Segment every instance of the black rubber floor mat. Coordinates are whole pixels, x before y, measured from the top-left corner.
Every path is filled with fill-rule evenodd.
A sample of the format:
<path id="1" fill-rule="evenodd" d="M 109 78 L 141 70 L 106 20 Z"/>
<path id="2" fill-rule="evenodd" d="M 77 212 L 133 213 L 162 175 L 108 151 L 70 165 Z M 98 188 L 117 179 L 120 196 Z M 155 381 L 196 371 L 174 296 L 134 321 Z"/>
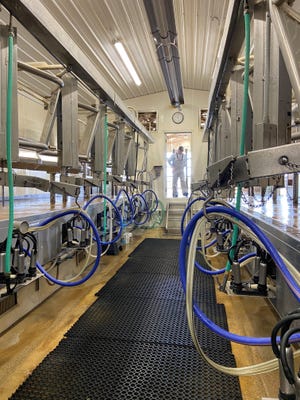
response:
<path id="1" fill-rule="evenodd" d="M 145 245 L 141 247 L 137 256 L 129 257 L 134 264 L 127 263 L 99 293 L 99 297 L 66 334 L 66 338 L 44 360 L 11 398 L 11 400 L 187 400 L 242 400 L 238 378 L 219 373 L 202 360 L 193 346 L 187 325 L 184 296 L 179 276 L 173 274 L 173 268 L 178 265 L 179 240 L 147 239 Z M 213 278 L 196 272 L 195 285 L 200 308 L 218 325 L 227 330 L 226 312 L 223 305 L 216 304 Z M 199 340 L 205 351 L 215 362 L 234 367 L 235 363 L 229 342 L 214 334 L 197 320 L 196 327 Z M 158 273 L 158 265 L 162 265 L 164 260 L 172 274 Z M 135 270 L 141 259 L 144 272 Z M 161 257 L 157 251 L 163 252 Z"/>
<path id="2" fill-rule="evenodd" d="M 171 276 L 160 275 L 160 276 L 149 274 L 134 274 L 118 273 L 115 277 L 108 282 L 97 294 L 97 296 L 101 297 L 113 295 L 113 296 L 124 297 L 147 298 L 160 299 L 173 299 L 184 300 L 185 297 L 179 277 Z"/>
<path id="3" fill-rule="evenodd" d="M 95 338 L 105 338 L 141 342 L 161 343 L 188 346 L 193 346 L 187 324 L 184 302 L 169 300 L 161 300 L 157 302 L 150 299 L 144 299 L 138 302 L 133 298 L 120 298 L 113 301 L 105 299 L 100 299 L 96 301 L 70 330 L 66 333 L 66 337 L 83 337 L 88 336 L 92 339 Z M 231 351 L 230 343 L 212 332 L 197 320 L 196 325 L 200 344 L 205 347 L 212 347 L 221 351 Z M 225 315 L 223 305 L 208 305 L 204 302 L 201 306 L 202 310 L 218 325 L 227 330 L 227 324 Z"/>
<path id="4" fill-rule="evenodd" d="M 54 351 L 49 354 L 46 358 L 10 399 L 15 400 L 159 400 L 222 400 L 226 399 L 235 400 L 242 400 L 238 379 L 218 372 L 212 368 L 201 359 L 194 349 L 178 346 L 147 343 L 134 343 L 101 339 L 96 341 L 86 337 L 81 339 L 73 338 L 64 339 Z M 235 364 L 232 355 L 222 352 L 215 352 L 219 362 L 226 364 Z"/>
<path id="5" fill-rule="evenodd" d="M 185 300 L 185 296 L 181 281 L 179 276 L 158 274 L 142 273 L 129 273 L 131 270 L 131 263 L 133 260 L 129 259 L 113 278 L 95 295 L 101 297 L 108 296 L 113 297 L 128 296 L 140 298 L 169 299 Z M 215 303 L 216 301 L 215 287 L 213 278 L 198 271 L 195 271 L 194 292 L 194 299 L 198 302 L 206 302 Z"/>
<path id="6" fill-rule="evenodd" d="M 165 275 L 172 275 L 179 276 L 178 260 L 173 260 L 163 259 L 161 260 L 156 257 L 152 258 L 147 257 L 145 261 L 145 257 L 139 256 L 134 256 L 129 258 L 127 262 L 123 265 L 121 271 L 125 271 L 129 273 L 145 273 Z"/>
<path id="7" fill-rule="evenodd" d="M 180 240 L 169 239 L 151 238 L 146 238 L 143 242 L 139 244 L 136 248 L 130 255 L 130 257 L 136 256 L 143 257 L 157 258 L 162 259 L 177 260 L 179 255 Z"/>

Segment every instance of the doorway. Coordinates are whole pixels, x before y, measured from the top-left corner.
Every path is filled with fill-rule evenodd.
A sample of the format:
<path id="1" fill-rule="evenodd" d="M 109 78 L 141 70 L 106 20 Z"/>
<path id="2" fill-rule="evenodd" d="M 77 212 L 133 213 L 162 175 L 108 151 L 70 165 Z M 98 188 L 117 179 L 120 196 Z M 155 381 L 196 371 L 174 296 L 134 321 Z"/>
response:
<path id="1" fill-rule="evenodd" d="M 169 133 L 165 133 L 165 190 L 166 198 L 173 198 L 173 171 L 171 166 L 168 161 L 173 153 L 174 153 L 178 150 L 179 146 L 183 146 L 184 150 L 184 154 L 187 160 L 186 165 L 184 168 L 184 179 L 186 183 L 188 190 L 188 195 L 190 194 L 191 180 L 191 132 L 171 132 Z M 179 178 L 177 183 L 178 191 L 178 198 L 184 198 Z"/>

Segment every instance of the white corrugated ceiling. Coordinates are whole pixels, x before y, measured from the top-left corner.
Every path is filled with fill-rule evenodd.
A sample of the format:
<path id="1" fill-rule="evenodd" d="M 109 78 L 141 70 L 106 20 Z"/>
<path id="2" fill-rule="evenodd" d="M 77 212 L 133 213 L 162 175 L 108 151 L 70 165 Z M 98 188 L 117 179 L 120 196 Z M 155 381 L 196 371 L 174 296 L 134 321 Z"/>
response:
<path id="1" fill-rule="evenodd" d="M 119 96 L 123 100 L 159 92 L 166 90 L 144 6 L 143 0 L 36 0 L 42 3 L 85 53 L 92 63 L 96 65 L 109 84 Z M 209 90 L 217 52 L 226 16 L 229 0 L 174 0 L 174 5 L 183 87 L 198 90 Z M 43 61 L 50 62 L 54 59 L 43 51 L 37 43 L 20 26 L 18 43 L 20 47 L 19 56 L 21 61 Z M 136 86 L 119 57 L 113 45 L 116 40 L 121 40 L 129 54 L 142 82 L 141 86 Z M 7 20 L 4 9 L 0 15 L 2 20 Z"/>

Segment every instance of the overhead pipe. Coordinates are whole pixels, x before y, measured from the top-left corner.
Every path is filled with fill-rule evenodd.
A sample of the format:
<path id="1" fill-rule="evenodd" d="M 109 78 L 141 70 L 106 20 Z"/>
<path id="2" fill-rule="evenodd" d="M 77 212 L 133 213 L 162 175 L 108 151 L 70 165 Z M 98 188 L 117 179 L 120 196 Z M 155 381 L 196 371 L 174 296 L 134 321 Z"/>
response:
<path id="1" fill-rule="evenodd" d="M 30 149 L 43 151 L 49 149 L 48 145 L 47 145 L 43 143 L 29 140 L 23 138 L 19 138 L 19 145 L 20 147 Z"/>
<path id="2" fill-rule="evenodd" d="M 82 103 L 78 103 L 78 107 L 88 111 L 90 111 L 94 113 L 97 113 L 99 110 L 96 108 L 92 106 Z"/>
<path id="3" fill-rule="evenodd" d="M 62 88 L 64 85 L 64 84 L 63 80 L 58 77 L 54 75 L 34 67 L 26 63 L 19 61 L 18 62 L 18 68 L 24 71 L 28 72 L 32 74 L 48 80 L 53 82 L 57 84 Z"/>

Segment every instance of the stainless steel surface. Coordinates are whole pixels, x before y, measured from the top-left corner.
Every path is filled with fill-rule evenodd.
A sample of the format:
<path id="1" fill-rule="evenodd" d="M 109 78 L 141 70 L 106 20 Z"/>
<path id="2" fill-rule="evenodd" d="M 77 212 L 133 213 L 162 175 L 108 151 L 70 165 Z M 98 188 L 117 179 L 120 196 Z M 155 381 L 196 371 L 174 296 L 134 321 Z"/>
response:
<path id="1" fill-rule="evenodd" d="M 76 79 L 69 73 L 64 75 L 63 79 L 64 83 L 64 86 L 61 91 L 61 115 L 58 114 L 58 149 L 60 152 L 59 163 L 62 168 L 71 168 L 75 170 L 79 170 L 78 136 L 78 84 Z"/>
<path id="2" fill-rule="evenodd" d="M 125 155 L 124 150 L 125 152 L 125 123 L 120 121 L 117 122 L 118 128 L 118 129 L 116 133 L 116 137 L 114 143 L 112 158 L 113 165 L 112 166 L 112 174 L 115 175 L 122 175 L 124 169 Z"/>
<path id="3" fill-rule="evenodd" d="M 107 129 L 106 124 L 106 106 L 100 104 L 99 109 L 99 124 L 95 132 L 95 136 L 94 145 L 91 150 L 92 158 L 92 171 L 96 173 L 96 174 L 100 174 L 101 172 L 105 172 L 104 157 L 104 153 L 103 148 L 107 153 L 108 161 L 110 156 L 108 149 L 109 133 Z M 105 135 L 107 135 L 107 139 L 105 141 Z"/>
<path id="4" fill-rule="evenodd" d="M 208 115 L 205 128 L 205 135 L 207 135 L 209 129 L 211 129 L 215 115 L 216 104 L 218 106 L 223 98 L 227 87 L 234 62 L 238 58 L 244 37 L 239 32 L 243 30 L 243 24 L 241 23 L 242 7 L 242 2 L 234 1 L 230 1 L 228 5 L 227 15 L 222 38 L 218 51 L 217 60 L 214 70 L 209 97 L 209 104 Z"/>
<path id="5" fill-rule="evenodd" d="M 282 10 L 280 6 L 275 5 L 271 0 L 269 0 L 269 5 L 272 21 L 275 27 L 279 43 L 287 68 L 292 85 L 298 104 L 300 104 L 300 77 L 299 54 L 299 50 L 300 30 L 299 21 L 287 14 Z M 299 0 L 296 0 L 295 4 L 299 6 Z M 299 14 L 294 9 L 295 15 Z"/>
<path id="6" fill-rule="evenodd" d="M 288 157 L 289 162 L 294 163 L 300 166 L 300 158 L 299 154 L 300 147 L 300 143 L 294 143 L 275 147 L 267 149 L 252 151 L 248 153 L 248 161 L 249 177 L 252 178 L 267 176 L 277 175 L 299 170 L 300 167 L 290 168 L 286 165 L 282 165 L 279 161 L 282 156 Z"/>
<path id="7" fill-rule="evenodd" d="M 89 156 L 94 139 L 97 132 L 100 128 L 100 115 L 101 115 L 99 111 L 95 111 L 97 112 L 90 112 L 86 115 L 85 122 L 85 126 L 83 130 L 78 132 L 79 136 L 79 152 L 80 156 L 88 157 Z"/>
<path id="8" fill-rule="evenodd" d="M 249 215 L 254 222 L 259 226 L 280 253 L 285 257 L 299 270 L 300 246 L 300 232 L 296 229 L 297 233 L 295 232 L 295 228 L 288 226 L 284 229 L 282 222 L 286 219 L 278 214 L 279 221 L 277 223 L 276 219 L 264 215 L 264 212 L 258 212 L 255 210 L 242 210 Z M 285 315 L 290 311 L 297 308 L 299 306 L 298 302 L 293 295 L 281 275 L 277 268 L 276 283 L 276 297 L 274 305 L 281 316 Z M 286 213 L 286 209 L 281 211 Z M 285 205 L 280 203 L 281 207 Z"/>

